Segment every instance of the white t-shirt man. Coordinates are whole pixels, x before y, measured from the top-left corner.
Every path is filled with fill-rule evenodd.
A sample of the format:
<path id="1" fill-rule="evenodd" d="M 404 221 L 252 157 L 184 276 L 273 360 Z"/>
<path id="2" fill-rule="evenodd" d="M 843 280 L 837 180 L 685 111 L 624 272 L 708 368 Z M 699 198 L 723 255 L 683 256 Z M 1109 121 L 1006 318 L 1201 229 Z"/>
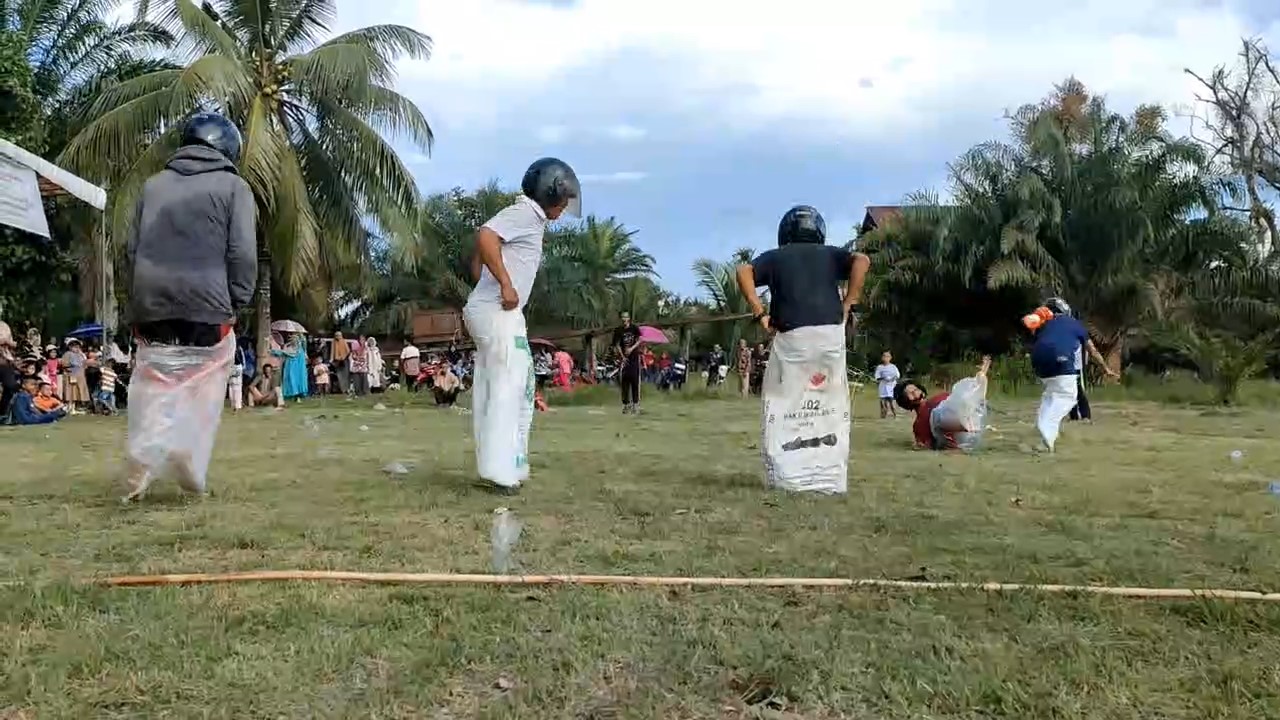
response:
<path id="1" fill-rule="evenodd" d="M 897 367 L 892 363 L 883 363 L 876 367 L 874 378 L 878 384 L 878 397 L 881 399 L 892 399 L 894 388 L 900 377 L 900 373 Z"/>
<path id="2" fill-rule="evenodd" d="M 401 365 L 401 370 L 408 375 L 416 377 L 420 369 L 420 350 L 413 344 L 409 342 L 402 350 L 400 355 Z"/>
<path id="3" fill-rule="evenodd" d="M 536 202 L 524 196 L 520 196 L 515 203 L 502 210 L 483 225 L 501 238 L 501 254 L 504 265 L 519 299 L 517 310 L 523 310 L 529 299 L 541 263 L 545 231 L 549 222 L 545 212 Z M 466 301 L 469 308 L 486 307 L 501 308 L 501 287 L 486 265 L 482 267 L 480 279 Z"/>

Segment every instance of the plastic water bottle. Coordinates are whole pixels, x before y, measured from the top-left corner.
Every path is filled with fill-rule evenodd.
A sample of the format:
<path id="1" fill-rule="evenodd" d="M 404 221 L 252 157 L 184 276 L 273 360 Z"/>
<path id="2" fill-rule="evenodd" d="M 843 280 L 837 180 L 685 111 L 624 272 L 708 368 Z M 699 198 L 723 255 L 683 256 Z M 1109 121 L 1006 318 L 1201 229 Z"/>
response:
<path id="1" fill-rule="evenodd" d="M 491 531 L 492 563 L 494 572 L 500 574 L 508 574 L 514 570 L 512 551 L 522 531 L 522 524 L 509 509 L 503 507 L 495 510 Z"/>

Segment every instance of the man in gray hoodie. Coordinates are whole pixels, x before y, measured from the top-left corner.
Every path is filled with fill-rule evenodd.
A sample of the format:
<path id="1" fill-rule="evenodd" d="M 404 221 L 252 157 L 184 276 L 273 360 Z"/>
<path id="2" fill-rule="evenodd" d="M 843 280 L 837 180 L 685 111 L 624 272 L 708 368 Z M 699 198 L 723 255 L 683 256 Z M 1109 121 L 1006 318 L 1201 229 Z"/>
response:
<path id="1" fill-rule="evenodd" d="M 137 207 L 133 232 L 127 246 L 128 317 L 139 339 L 152 343 L 210 347 L 226 336 L 237 312 L 251 302 L 256 282 L 257 264 L 254 197 L 247 183 L 237 173 L 242 140 L 237 127 L 222 116 L 203 112 L 191 118 L 184 129 L 182 146 L 170 159 L 164 169 L 146 181 Z"/>
<path id="2" fill-rule="evenodd" d="M 161 171 L 146 181 L 137 205 L 134 228 L 127 246 L 128 315 L 138 346 L 130 387 L 127 502 L 144 494 L 157 474 L 168 468 L 176 472 L 179 485 L 188 492 L 202 493 L 234 355 L 234 337 L 229 337 L 237 312 L 252 301 L 257 272 L 255 201 L 252 192 L 237 170 L 242 141 L 238 129 L 223 116 L 203 112 L 192 117 L 184 127 L 181 145 Z"/>

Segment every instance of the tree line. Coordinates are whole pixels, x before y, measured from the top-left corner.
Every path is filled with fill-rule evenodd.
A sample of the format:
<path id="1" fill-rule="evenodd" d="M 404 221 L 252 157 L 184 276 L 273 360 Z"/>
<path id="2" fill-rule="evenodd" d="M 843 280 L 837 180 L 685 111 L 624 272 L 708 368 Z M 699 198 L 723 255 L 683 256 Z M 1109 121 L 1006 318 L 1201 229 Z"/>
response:
<path id="1" fill-rule="evenodd" d="M 403 25 L 375 25 L 334 36 L 335 0 L 134 0 L 127 18 L 113 21 L 113 0 L 0 0 L 0 135 L 110 189 L 108 210 L 101 218 L 71 203 L 50 201 L 52 243 L 35 242 L 7 228 L 0 237 L 0 313 L 55 331 L 94 312 L 94 297 L 122 298 L 123 288 L 112 286 L 140 186 L 173 152 L 182 120 L 197 110 L 214 109 L 229 115 L 245 133 L 242 171 L 257 199 L 260 272 L 254 312 L 243 319 L 263 341 L 272 317 L 290 317 L 318 327 L 402 334 L 414 310 L 459 306 L 470 287 L 468 260 L 474 228 L 514 197 L 500 184 L 424 196 L 393 142 L 430 152 L 435 137 L 421 109 L 395 89 L 396 61 L 430 57 L 431 38 Z M 1195 77 L 1203 89 L 1190 117 L 1176 118 L 1155 105 L 1120 114 L 1072 78 L 1045 97 L 1009 113 L 1008 137 L 979 144 L 951 163 L 948 192 L 921 191 L 906 197 L 900 217 L 851 242 L 874 258 L 858 350 L 872 355 L 889 346 L 921 369 L 973 352 L 1018 353 L 1027 339 L 1017 320 L 1047 294 L 1063 296 L 1078 310 L 1112 365 L 1185 363 L 1226 389 L 1235 379 L 1276 367 L 1275 333 L 1280 324 L 1274 203 L 1280 184 L 1280 77 L 1267 47 L 1246 40 L 1236 61 Z M 693 268 L 700 296 L 687 299 L 664 289 L 634 230 L 614 218 L 589 217 L 549 233 L 546 263 L 527 310 L 533 327 L 588 328 L 608 324 L 621 310 L 655 323 L 744 310 L 733 283 L 733 266 L 753 253 L 745 248 L 729 258 L 699 260 Z M 680 342 L 693 350 L 757 336 L 748 322 L 687 327 Z M 99 222 L 111 241 L 104 254 L 95 239 Z M 1184 137 L 1169 130 L 1181 118 L 1193 127 Z"/>
<path id="2" fill-rule="evenodd" d="M 1009 113 L 1009 139 L 978 144 L 950 165 L 950 198 L 945 202 L 927 191 L 908 197 L 900 217 L 858 238 L 858 244 L 876 260 L 869 293 L 872 309 L 867 329 L 872 343 L 901 348 L 922 364 L 959 357 L 965 350 L 1005 355 L 1024 349 L 1028 336 L 1018 319 L 1048 295 L 1066 298 L 1090 330 L 1110 366 L 1187 364 L 1219 388 L 1221 400 L 1231 400 L 1241 380 L 1276 365 L 1276 341 L 1280 320 L 1280 266 L 1268 199 L 1249 187 L 1275 179 L 1274 165 L 1238 163 L 1231 146 L 1169 132 L 1170 116 L 1159 106 L 1142 106 L 1127 114 L 1114 111 L 1076 79 L 1067 79 L 1042 100 Z M 1197 119 L 1221 137 L 1241 132 L 1241 126 L 1211 106 L 1209 115 Z M 1246 81 L 1245 74 L 1222 67 L 1210 83 L 1229 88 Z M 1262 50 L 1248 41 L 1241 62 L 1252 62 Z M 1271 98 L 1280 100 L 1280 81 L 1270 87 Z"/>

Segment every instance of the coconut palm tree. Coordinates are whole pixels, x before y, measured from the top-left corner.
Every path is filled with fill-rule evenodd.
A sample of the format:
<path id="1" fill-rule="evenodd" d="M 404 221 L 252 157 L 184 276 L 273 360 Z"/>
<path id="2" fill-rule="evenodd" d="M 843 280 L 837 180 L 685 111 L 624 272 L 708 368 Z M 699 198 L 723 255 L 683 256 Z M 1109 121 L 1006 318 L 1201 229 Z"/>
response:
<path id="1" fill-rule="evenodd" d="M 739 315 L 752 313 L 751 307 L 738 288 L 736 277 L 737 268 L 742 264 L 751 262 L 755 254 L 749 247 L 736 250 L 729 261 L 717 261 L 705 258 L 695 261 L 692 268 L 697 286 L 703 293 L 712 313 L 719 315 Z M 748 319 L 713 323 L 707 326 L 707 343 L 718 343 L 727 348 L 733 348 L 748 329 L 752 321 Z"/>
<path id="2" fill-rule="evenodd" d="M 103 87 L 164 66 L 151 55 L 172 46 L 172 35 L 151 22 L 111 20 L 116 0 L 0 0 L 0 45 L 27 64 L 21 73 L 31 98 L 30 107 L 0 99 L 0 106 L 21 116 L 28 125 L 25 132 L 5 134 L 26 149 L 46 157 L 56 157 L 77 129 L 82 109 Z M 57 245 L 65 247 L 78 277 L 81 311 L 92 311 L 99 298 L 108 300 L 99 319 L 110 324 L 114 315 L 113 288 L 100 286 L 102 277 L 113 278 L 111 259 L 103 252 L 97 230 L 101 224 L 98 214 L 76 204 L 59 204 L 51 216 L 51 230 L 57 234 Z M 17 80 L 18 73 L 7 70 L 1 74 L 8 80 Z M 69 282 L 57 290 L 72 286 Z"/>
<path id="3" fill-rule="evenodd" d="M 459 188 L 427 197 L 417 215 L 417 232 L 375 244 L 371 263 L 348 279 L 339 304 L 351 308 L 348 321 L 371 332 L 400 335 L 407 328 L 414 312 L 422 309 L 463 307 L 473 285 L 470 264 L 475 232 L 481 224 L 514 201 L 517 194 L 501 190 L 494 181 L 470 194 Z"/>
<path id="4" fill-rule="evenodd" d="M 8 33 L 18 41 L 30 65 L 33 92 L 40 102 L 45 117 L 64 113 L 83 99 L 83 89 L 99 84 L 103 77 L 120 76 L 155 52 L 167 49 L 174 42 L 171 33 L 153 23 L 144 21 L 113 21 L 110 17 L 118 4 L 117 0 L 0 0 L 0 32 Z"/>
<path id="5" fill-rule="evenodd" d="M 535 322 L 562 323 L 577 327 L 596 327 L 614 321 L 620 309 L 618 299 L 624 283 L 628 278 L 654 278 L 654 257 L 641 250 L 635 242 L 636 231 L 628 229 L 614 218 L 599 219 L 589 215 L 581 224 L 563 227 L 549 235 L 543 269 L 529 303 L 530 318 Z"/>
<path id="6" fill-rule="evenodd" d="M 323 40 L 335 15 L 335 0 L 206 0 L 201 6 L 190 0 L 137 0 L 137 14 L 176 34 L 183 52 L 181 68 L 152 72 L 102 91 L 90 107 L 91 120 L 62 153 L 64 161 L 96 177 L 110 176 L 112 167 L 124 168 L 114 190 L 111 225 L 114 236 L 126 237 L 142 182 L 161 167 L 176 147 L 181 122 L 196 110 L 216 110 L 236 121 L 245 138 L 239 170 L 255 193 L 258 209 L 259 273 L 255 315 L 260 350 L 266 351 L 273 288 L 303 299 L 316 314 L 326 314 L 333 279 L 344 267 L 368 262 L 368 247 L 375 230 L 391 238 L 411 234 L 420 197 L 415 181 L 384 134 L 403 137 L 429 152 L 433 133 L 416 104 L 392 89 L 398 57 L 428 57 L 431 39 L 415 30 L 397 25 L 374 25 Z"/>
<path id="7" fill-rule="evenodd" d="M 502 190 L 495 180 L 471 193 L 456 188 L 447 193 L 433 195 L 424 203 L 419 221 L 419 230 L 413 243 L 399 245 L 397 259 L 403 267 L 412 268 L 417 275 L 428 280 L 430 301 L 439 306 L 461 308 L 474 285 L 471 266 L 475 234 L 480 226 L 515 201 L 518 193 Z"/>

